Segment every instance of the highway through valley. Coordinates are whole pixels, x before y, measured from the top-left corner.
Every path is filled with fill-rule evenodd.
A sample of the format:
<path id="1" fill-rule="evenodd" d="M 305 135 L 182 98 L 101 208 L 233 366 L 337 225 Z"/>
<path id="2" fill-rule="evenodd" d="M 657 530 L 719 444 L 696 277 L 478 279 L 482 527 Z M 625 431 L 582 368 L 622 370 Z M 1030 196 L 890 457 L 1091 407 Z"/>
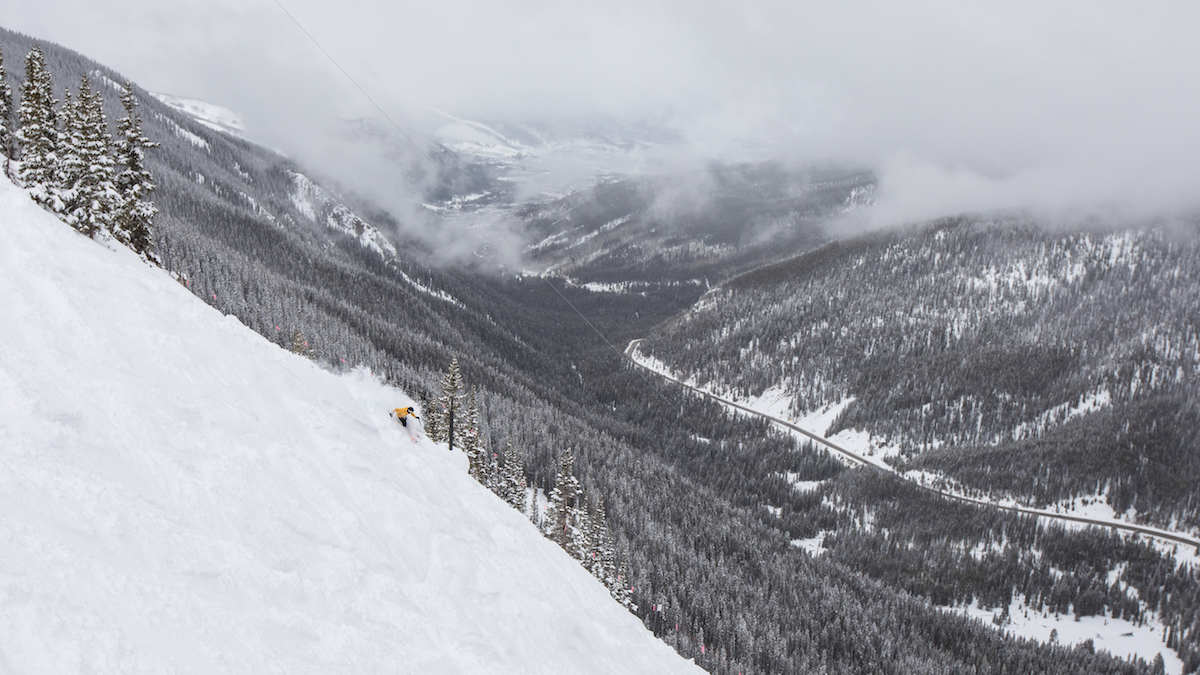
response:
<path id="1" fill-rule="evenodd" d="M 630 342 L 625 351 L 626 357 L 636 366 L 716 402 L 744 413 L 761 417 L 789 431 L 797 433 L 843 457 L 853 464 L 887 473 L 926 491 L 936 493 L 950 499 L 1051 519 L 1111 528 L 1121 531 L 1145 535 L 1168 541 L 1196 547 L 1200 554 L 1200 539 L 1178 532 L 1116 521 L 1065 514 L 1016 505 L 1009 505 L 990 500 L 972 497 L 926 485 L 915 479 L 897 471 L 879 461 L 875 461 L 841 446 L 819 434 L 801 427 L 787 420 L 755 410 L 747 406 L 700 389 L 668 374 L 655 370 L 640 362 L 635 356 L 642 339 L 635 339 Z"/>

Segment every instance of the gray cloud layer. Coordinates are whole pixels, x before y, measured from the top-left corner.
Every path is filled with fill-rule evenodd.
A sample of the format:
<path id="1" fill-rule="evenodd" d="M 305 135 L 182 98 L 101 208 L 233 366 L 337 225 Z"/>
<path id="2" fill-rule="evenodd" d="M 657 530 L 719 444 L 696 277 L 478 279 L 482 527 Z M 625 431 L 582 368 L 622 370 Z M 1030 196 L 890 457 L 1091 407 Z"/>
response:
<path id="1" fill-rule="evenodd" d="M 798 162 L 834 161 L 877 167 L 883 178 L 876 218 L 890 222 L 989 208 L 1081 209 L 1131 215 L 1200 208 L 1200 4 L 1179 0 L 1132 2 L 1101 0 L 959 2 L 947 0 L 809 2 L 805 1 L 563 0 L 446 0 L 437 3 L 279 0 L 391 115 L 418 134 L 429 106 L 467 118 L 508 119 L 597 116 L 655 120 L 678 128 L 699 156 L 737 158 L 749 148 L 764 148 Z M 328 120 L 373 114 L 370 106 L 271 0 L 6 0 L 6 26 L 59 42 L 108 63 L 152 89 L 209 100 L 242 111 L 263 141 L 304 158 L 321 157 Z"/>

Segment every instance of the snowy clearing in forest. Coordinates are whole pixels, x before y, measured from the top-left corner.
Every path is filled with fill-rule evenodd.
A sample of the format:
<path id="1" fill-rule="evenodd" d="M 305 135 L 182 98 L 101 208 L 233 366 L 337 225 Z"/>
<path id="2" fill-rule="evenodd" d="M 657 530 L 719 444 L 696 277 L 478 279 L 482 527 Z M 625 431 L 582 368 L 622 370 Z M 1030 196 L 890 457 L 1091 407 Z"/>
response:
<path id="1" fill-rule="evenodd" d="M 823 545 L 824 540 L 829 531 L 822 531 L 813 537 L 806 539 L 797 539 L 789 541 L 791 545 L 804 550 L 811 556 L 816 556 L 823 555 L 826 551 Z"/>
<path id="2" fill-rule="evenodd" d="M 362 370 L 339 376 L 275 345 L 196 298 L 163 271 L 149 267 L 124 247 L 110 248 L 80 235 L 33 203 L 23 191 L 0 181 L 0 410 L 0 639 L 4 672 L 275 673 L 621 673 L 648 672 L 703 673 L 656 639 L 577 562 L 538 532 L 524 516 L 467 476 L 465 456 L 426 441 L 414 442 L 386 413 L 412 400 Z"/>
<path id="3" fill-rule="evenodd" d="M 1175 652 L 1165 645 L 1165 629 L 1156 619 L 1139 626 L 1126 620 L 1100 616 L 1081 617 L 1077 620 L 1071 615 L 1044 614 L 1025 607 L 1019 596 L 1014 598 L 1009 608 L 1010 623 L 998 627 L 995 622 L 1002 613 L 1002 608 L 984 609 L 978 606 L 948 608 L 947 610 L 978 619 L 986 625 L 995 627 L 1011 635 L 1036 640 L 1043 643 L 1050 642 L 1051 631 L 1057 631 L 1056 640 L 1059 644 L 1074 645 L 1091 639 L 1096 650 L 1106 650 L 1115 656 L 1125 658 L 1140 657 L 1150 663 L 1158 653 L 1163 655 L 1166 674 L 1177 675 L 1182 672 L 1183 663 Z"/>
<path id="4" fill-rule="evenodd" d="M 797 492 L 806 493 L 814 491 L 827 482 L 823 480 L 817 481 L 805 480 L 801 480 L 796 472 L 783 472 L 782 476 Z"/>

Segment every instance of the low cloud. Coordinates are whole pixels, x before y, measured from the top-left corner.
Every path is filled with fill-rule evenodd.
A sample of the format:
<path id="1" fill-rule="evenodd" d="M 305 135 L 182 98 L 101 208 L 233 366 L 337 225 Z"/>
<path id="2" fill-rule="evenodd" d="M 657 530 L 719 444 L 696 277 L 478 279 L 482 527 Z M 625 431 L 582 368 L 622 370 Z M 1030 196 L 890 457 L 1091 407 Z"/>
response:
<path id="1" fill-rule="evenodd" d="M 610 160 L 620 170 L 656 170 L 687 154 L 699 161 L 775 157 L 799 164 L 841 164 L 875 169 L 881 179 L 874 219 L 881 224 L 996 208 L 1143 214 L 1200 208 L 1200 41 L 1200 4 L 1183 0 L 1141 3 L 1113 0 L 996 0 L 963 4 L 945 0 L 817 2 L 669 0 L 546 3 L 533 0 L 448 0 L 436 4 L 349 0 L 336 6 L 311 0 L 279 0 L 320 45 L 319 49 L 272 1 L 16 0 L 4 19 L 9 27 L 56 41 L 105 62 L 152 89 L 204 99 L 241 111 L 256 137 L 393 203 L 401 186 L 337 145 L 337 126 L 361 117 L 383 118 L 359 86 L 420 145 L 431 143 L 439 122 L 427 112 L 431 107 L 461 118 L 521 122 L 536 119 L 654 121 L 678 134 L 678 142 Z M 548 171 L 583 177 L 607 169 L 597 157 L 547 159 Z"/>

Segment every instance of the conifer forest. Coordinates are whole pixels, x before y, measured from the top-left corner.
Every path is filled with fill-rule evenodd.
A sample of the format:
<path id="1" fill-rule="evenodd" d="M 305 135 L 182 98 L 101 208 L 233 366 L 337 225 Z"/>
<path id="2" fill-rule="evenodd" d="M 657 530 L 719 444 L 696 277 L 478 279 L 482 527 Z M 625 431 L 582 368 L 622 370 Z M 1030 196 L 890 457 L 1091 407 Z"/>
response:
<path id="1" fill-rule="evenodd" d="M 433 263 L 433 250 L 371 199 L 265 147 L 204 125 L 102 65 L 66 48 L 0 29 L 0 136 L 9 175 L 39 203 L 84 235 L 129 247 L 205 302 L 277 344 L 338 373 L 361 368 L 414 396 L 426 435 L 466 453 L 470 474 L 576 559 L 655 635 L 714 675 L 1015 673 L 1128 674 L 1162 672 L 1162 659 L 1118 657 L 1090 642 L 1033 640 L 1006 629 L 1014 613 L 1079 620 L 1091 617 L 1157 628 L 1187 674 L 1200 671 L 1200 548 L 949 499 L 883 472 L 852 466 L 752 415 L 739 414 L 632 364 L 622 352 L 631 341 L 681 379 L 734 400 L 786 394 L 791 417 L 840 406 L 824 434 L 865 431 L 897 472 L 923 472 L 968 495 L 1050 510 L 1093 501 L 1142 524 L 1200 538 L 1200 232 L 1195 225 L 1096 230 L 1011 215 L 965 216 L 836 239 L 824 226 L 830 218 L 871 201 L 876 177 L 867 171 L 794 170 L 774 163 L 715 165 L 703 170 L 715 204 L 700 217 L 657 211 L 655 197 L 674 189 L 678 176 L 616 179 L 552 199 L 514 199 L 511 208 L 532 243 L 526 254 L 550 273 Z M 448 149 L 432 153 L 427 202 L 440 205 L 481 184 L 501 184 L 485 165 L 464 171 Z M 991 622 L 963 616 L 964 606 L 993 613 Z"/>

